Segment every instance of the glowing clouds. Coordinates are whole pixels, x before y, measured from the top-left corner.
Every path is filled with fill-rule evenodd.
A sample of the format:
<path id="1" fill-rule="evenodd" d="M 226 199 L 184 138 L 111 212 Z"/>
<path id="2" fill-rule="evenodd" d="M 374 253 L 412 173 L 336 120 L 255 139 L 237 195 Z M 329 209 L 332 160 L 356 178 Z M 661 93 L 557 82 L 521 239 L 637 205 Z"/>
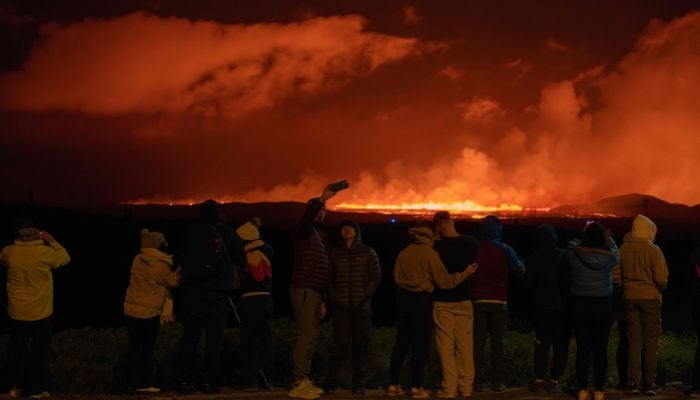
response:
<path id="1" fill-rule="evenodd" d="M 32 111 L 59 110 L 101 114 L 128 114 L 182 113 L 232 118 L 250 112 L 271 107 L 292 95 L 316 93 L 343 85 L 351 78 L 368 74 L 380 66 L 420 52 L 418 40 L 363 31 L 366 21 L 360 16 L 317 18 L 289 24 L 226 25 L 208 21 L 191 21 L 178 18 L 161 18 L 140 12 L 111 20 L 92 19 L 66 26 L 50 24 L 42 28 L 43 41 L 34 47 L 22 71 L 4 74 L 0 78 L 0 108 Z"/>

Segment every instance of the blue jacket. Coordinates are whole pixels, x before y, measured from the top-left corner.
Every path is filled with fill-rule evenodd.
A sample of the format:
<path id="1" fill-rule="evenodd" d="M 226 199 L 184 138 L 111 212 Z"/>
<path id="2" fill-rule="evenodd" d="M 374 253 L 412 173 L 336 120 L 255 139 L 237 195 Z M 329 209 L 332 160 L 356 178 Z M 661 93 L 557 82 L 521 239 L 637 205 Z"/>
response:
<path id="1" fill-rule="evenodd" d="M 611 295 L 613 291 L 613 286 L 612 269 L 618 264 L 620 259 L 618 249 L 612 238 L 610 241 L 610 250 L 591 248 L 580 246 L 580 241 L 575 240 L 570 243 L 566 253 L 566 259 L 570 269 L 570 290 L 571 294 L 576 296 L 597 297 L 606 297 Z"/>

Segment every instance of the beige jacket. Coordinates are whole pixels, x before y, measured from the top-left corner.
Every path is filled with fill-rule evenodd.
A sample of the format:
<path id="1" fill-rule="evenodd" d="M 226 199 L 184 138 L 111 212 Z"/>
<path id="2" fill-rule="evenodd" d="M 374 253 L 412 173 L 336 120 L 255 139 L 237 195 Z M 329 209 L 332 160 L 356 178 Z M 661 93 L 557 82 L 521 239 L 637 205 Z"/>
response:
<path id="1" fill-rule="evenodd" d="M 412 228 L 409 232 L 413 239 L 412 243 L 399 253 L 395 264 L 394 277 L 397 286 L 406 290 L 414 292 L 428 292 L 432 293 L 435 287 L 450 289 L 455 287 L 464 281 L 469 275 L 465 272 L 449 274 L 438 253 L 433 249 L 434 235 L 430 229 L 421 227 L 422 228 Z"/>
<path id="2" fill-rule="evenodd" d="M 124 313 L 128 316 L 144 319 L 155 317 L 161 314 L 166 301 L 169 289 L 180 285 L 180 274 L 172 270 L 173 261 L 172 257 L 154 248 L 144 248 L 134 259 L 131 270 L 130 284 L 127 290 L 124 305 Z"/>
<path id="3" fill-rule="evenodd" d="M 626 300 L 662 300 L 662 292 L 666 288 L 668 281 L 668 268 L 662 251 L 654 242 L 657 231 L 656 225 L 648 218 L 642 215 L 637 215 L 633 221 L 632 230 L 624 237 L 624 243 L 620 249 L 620 270 L 624 296 Z"/>

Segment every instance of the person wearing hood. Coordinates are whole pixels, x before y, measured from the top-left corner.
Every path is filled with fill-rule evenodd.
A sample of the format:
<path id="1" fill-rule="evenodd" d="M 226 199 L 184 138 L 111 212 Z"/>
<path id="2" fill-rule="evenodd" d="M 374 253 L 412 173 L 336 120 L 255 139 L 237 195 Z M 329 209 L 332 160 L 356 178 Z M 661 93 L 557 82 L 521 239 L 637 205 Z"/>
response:
<path id="1" fill-rule="evenodd" d="M 49 233 L 38 230 L 29 216 L 23 215 L 16 220 L 16 234 L 14 244 L 4 247 L 0 259 L 7 270 L 8 314 L 10 321 L 10 336 L 8 345 L 6 370 L 11 388 L 9 397 L 15 399 L 21 394 L 27 397 L 48 397 L 47 387 L 48 383 L 48 359 L 50 351 L 51 333 L 50 319 L 53 312 L 53 282 L 52 271 L 69 263 L 70 258 L 66 250 Z M 23 376 L 23 367 L 26 362 L 30 374 L 26 390 L 21 391 L 22 383 L 26 381 Z M 25 347 L 31 342 L 31 353 L 29 358 L 25 357 Z"/>
<path id="2" fill-rule="evenodd" d="M 566 279 L 564 256 L 565 250 L 557 247 L 558 237 L 555 229 L 550 225 L 541 225 L 534 231 L 534 239 L 535 251 L 527 260 L 527 270 L 524 281 L 527 290 L 533 293 L 535 305 L 535 323 L 534 380 L 531 390 L 537 392 L 545 391 L 552 392 L 560 392 L 559 379 L 563 372 L 565 367 L 571 328 L 568 322 L 568 283 Z M 550 348 L 552 349 L 552 362 L 548 384 L 545 384 L 545 372 L 547 364 L 547 359 Z"/>
<path id="3" fill-rule="evenodd" d="M 187 231 L 181 256 L 182 262 L 183 331 L 178 359 L 179 391 L 184 394 L 195 392 L 193 381 L 196 349 L 203 335 L 206 339 L 205 353 L 201 388 L 206 394 L 218 393 L 219 366 L 230 305 L 229 299 L 234 288 L 234 281 L 237 276 L 236 272 L 245 262 L 245 255 L 241 241 L 233 228 L 224 222 L 226 217 L 219 203 L 214 200 L 207 200 L 201 205 L 200 218 Z"/>
<path id="4" fill-rule="evenodd" d="M 326 213 L 326 202 L 336 194 L 329 185 L 324 190 L 320 197 L 309 200 L 293 239 L 293 258 L 289 293 L 297 330 L 297 336 L 292 355 L 294 381 L 292 390 L 288 393 L 289 397 L 304 399 L 317 399 L 325 392 L 315 385 L 309 378 L 311 359 L 318 343 L 321 320 L 326 316 L 326 307 L 324 297 L 328 289 L 330 278 L 330 265 L 327 233 L 323 226 Z"/>
<path id="5" fill-rule="evenodd" d="M 691 254 L 690 263 L 689 278 L 691 289 L 691 307 L 694 325 L 697 341 L 690 387 L 687 393 L 691 398 L 700 398 L 700 242 Z"/>
<path id="6" fill-rule="evenodd" d="M 589 381 L 589 372 L 591 353 L 593 357 L 594 391 L 594 400 L 603 400 L 607 369 L 607 350 L 612 320 L 611 296 L 613 292 L 612 270 L 619 262 L 620 258 L 616 244 L 599 222 L 589 221 L 584 230 L 581 240 L 575 239 L 571 241 L 565 255 L 569 271 L 569 281 L 574 322 L 574 328 L 577 346 L 576 361 L 576 373 L 579 385 L 578 400 L 590 400 Z"/>
<path id="7" fill-rule="evenodd" d="M 273 278 L 272 263 L 274 259 L 273 247 L 261 239 L 259 228 L 261 224 L 260 218 L 255 217 L 240 226 L 235 231 L 243 242 L 246 256 L 246 263 L 241 272 L 240 329 L 240 345 L 243 358 L 247 361 L 244 367 L 244 386 L 248 389 L 257 389 L 257 379 L 256 375 L 260 369 L 269 371 L 272 365 L 272 340 L 269 325 L 273 310 L 273 302 L 271 294 L 273 285 Z"/>
<path id="8" fill-rule="evenodd" d="M 369 246 L 362 243 L 360 227 L 354 220 L 343 220 L 339 227 L 340 243 L 330 250 L 330 265 L 331 277 L 329 289 L 330 300 L 334 306 L 334 352 L 326 384 L 326 394 L 333 394 L 337 385 L 337 377 L 347 355 L 351 352 L 352 368 L 352 393 L 358 395 L 365 395 L 364 383 L 370 338 L 369 335 L 372 321 L 371 298 L 381 282 L 381 270 L 377 253 Z"/>
<path id="9" fill-rule="evenodd" d="M 473 298 L 474 310 L 474 347 L 476 390 L 481 390 L 482 385 L 479 381 L 483 379 L 485 344 L 487 335 L 491 336 L 491 363 L 492 367 L 491 386 L 492 390 L 499 392 L 505 390 L 504 381 L 504 345 L 503 341 L 508 322 L 508 289 L 510 277 L 522 278 L 525 273 L 524 263 L 512 248 L 501 241 L 503 226 L 498 216 L 488 216 L 483 219 L 478 229 L 479 248 L 476 262 L 480 267 L 471 280 L 471 294 Z"/>
<path id="10" fill-rule="evenodd" d="M 127 357 L 127 381 L 129 393 L 156 393 L 161 390 L 154 387 L 151 376 L 154 352 L 161 318 L 170 289 L 180 285 L 180 268 L 173 270 L 173 257 L 164 252 L 167 243 L 163 234 L 144 229 L 140 231 L 141 252 L 134 258 L 131 269 L 130 283 L 127 289 L 123 306 L 129 338 L 129 347 Z"/>
<path id="11" fill-rule="evenodd" d="M 450 274 L 433 246 L 436 238 L 435 229 L 430 221 L 423 221 L 408 231 L 413 242 L 400 252 L 396 260 L 394 271 L 394 277 L 397 287 L 397 306 L 398 310 L 397 337 L 391 356 L 389 372 L 390 385 L 387 390 L 387 396 L 396 397 L 405 394 L 399 384 L 400 375 L 406 355 L 411 351 L 411 398 L 418 399 L 429 398 L 429 394 L 422 386 L 422 377 L 426 360 L 430 350 L 433 322 L 433 303 L 431 295 L 436 288 L 452 289 L 474 274 L 477 268 L 476 264 L 464 265 L 461 271 Z"/>
<path id="12" fill-rule="evenodd" d="M 641 355 L 643 350 L 645 371 L 644 378 L 645 384 L 644 393 L 651 396 L 656 394 L 657 353 L 662 332 L 661 315 L 662 291 L 666 288 L 668 281 L 668 268 L 662 251 L 654 242 L 657 231 L 656 225 L 646 216 L 638 215 L 633 220 L 631 231 L 626 235 L 620 250 L 620 268 L 627 323 L 627 333 L 629 345 L 628 372 L 629 385 L 626 391 L 629 394 L 639 394 L 642 376 Z"/>
<path id="13" fill-rule="evenodd" d="M 455 398 L 458 394 L 462 397 L 470 397 L 473 391 L 474 373 L 473 346 L 473 308 L 469 291 L 469 280 L 466 280 L 453 289 L 444 289 L 436 288 L 432 295 L 434 303 L 433 312 L 433 318 L 435 326 L 435 337 L 442 370 L 442 387 L 435 397 L 448 399 Z M 462 271 L 465 265 L 473 263 L 477 257 L 478 243 L 474 236 L 458 234 L 455 228 L 454 220 L 448 211 L 442 211 L 434 214 L 433 221 L 439 234 L 439 239 L 435 242 L 434 247 L 446 267 L 448 272 L 455 273 Z"/>

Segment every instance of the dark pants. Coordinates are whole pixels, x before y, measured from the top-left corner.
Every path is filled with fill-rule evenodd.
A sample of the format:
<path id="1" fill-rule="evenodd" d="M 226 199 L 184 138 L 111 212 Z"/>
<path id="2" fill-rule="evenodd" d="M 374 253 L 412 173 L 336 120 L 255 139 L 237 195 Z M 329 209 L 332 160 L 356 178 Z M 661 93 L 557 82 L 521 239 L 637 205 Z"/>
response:
<path id="1" fill-rule="evenodd" d="M 640 384 L 642 380 L 642 352 L 645 368 L 644 379 L 647 384 L 652 384 L 656 382 L 657 362 L 657 355 L 662 328 L 661 319 L 661 303 L 657 300 L 626 300 L 625 304 L 627 324 L 627 334 L 629 343 L 628 376 L 631 383 Z"/>
<path id="2" fill-rule="evenodd" d="M 184 313 L 183 326 L 183 333 L 178 363 L 179 367 L 179 375 L 182 382 L 193 383 L 193 375 L 195 363 L 195 356 L 197 347 L 204 331 L 206 341 L 204 367 L 204 383 L 214 385 L 218 383 L 219 366 L 228 314 L 230 306 L 226 297 L 203 299 L 200 307 L 186 309 Z M 191 311 L 196 308 L 196 312 Z"/>
<path id="3" fill-rule="evenodd" d="M 432 314 L 433 306 L 430 294 L 425 292 L 411 292 L 399 288 L 397 295 L 398 318 L 397 325 L 397 335 L 395 344 L 391 355 L 390 368 L 390 385 L 398 385 L 405 357 L 411 351 L 411 383 L 413 387 L 421 387 L 422 378 L 425 365 L 431 346 L 433 322 Z"/>
<path id="4" fill-rule="evenodd" d="M 577 344 L 576 371 L 579 388 L 585 391 L 589 387 L 588 383 L 591 353 L 593 358 L 593 369 L 595 390 L 604 390 L 607 371 L 607 350 L 612 320 L 611 304 L 609 297 L 587 297 L 573 296 L 574 325 Z"/>
<path id="5" fill-rule="evenodd" d="M 50 318 L 37 321 L 26 321 L 10 320 L 10 336 L 7 349 L 7 372 L 9 376 L 9 382 L 12 387 L 21 387 L 24 380 L 24 367 L 28 366 L 29 376 L 29 386 L 24 394 L 29 395 L 37 394 L 47 389 L 48 371 L 48 360 L 50 352 L 51 336 L 51 329 Z M 31 350 L 28 359 L 24 356 L 27 344 L 31 344 Z"/>
<path id="6" fill-rule="evenodd" d="M 159 328 L 160 320 L 160 316 L 146 319 L 135 318 L 126 316 L 126 325 L 129 335 L 129 346 L 127 358 L 127 383 L 130 388 L 144 388 L 153 385 L 152 376 L 153 356 Z"/>
<path id="7" fill-rule="evenodd" d="M 328 377 L 327 386 L 333 388 L 337 385 L 337 378 L 341 368 L 347 356 L 351 353 L 353 377 L 353 387 L 362 387 L 365 379 L 370 337 L 369 332 L 371 326 L 372 314 L 368 302 L 366 305 L 347 310 L 343 310 L 339 308 L 335 309 L 333 318 L 334 328 L 334 352 Z"/>
<path id="8" fill-rule="evenodd" d="M 485 344 L 487 336 L 490 336 L 491 352 L 491 364 L 492 370 L 491 385 L 495 387 L 504 384 L 504 336 L 507 328 L 508 320 L 508 309 L 506 304 L 482 302 L 473 302 L 474 306 L 474 348 L 475 374 L 476 386 L 482 385 L 484 381 Z"/>
<path id="9" fill-rule="evenodd" d="M 535 319 L 535 331 L 536 337 L 534 357 L 534 367 L 535 379 L 544 379 L 547 362 L 547 357 L 551 347 L 553 353 L 550 374 L 550 380 L 558 380 L 562 374 L 565 366 L 568 341 L 565 337 L 565 329 L 564 316 L 562 310 L 550 310 L 546 311 L 539 311 Z"/>
<path id="10" fill-rule="evenodd" d="M 244 366 L 243 366 L 245 382 L 254 385 L 257 383 L 256 378 L 257 374 L 260 369 L 269 370 L 272 364 L 272 342 L 269 324 L 269 320 L 272 316 L 273 304 L 271 295 L 259 295 L 257 296 L 243 297 L 241 300 L 240 314 L 241 322 L 240 326 L 241 344 L 241 353 L 243 356 Z"/>
<path id="11" fill-rule="evenodd" d="M 692 299 L 692 311 L 696 335 L 698 340 L 698 344 L 696 345 L 696 349 L 694 362 L 692 376 L 692 388 L 696 390 L 700 390 L 700 296 L 694 296 Z"/>
<path id="12" fill-rule="evenodd" d="M 618 374 L 618 382 L 620 388 L 625 388 L 629 385 L 628 374 L 628 363 L 629 343 L 627 333 L 627 325 L 626 320 L 618 320 L 617 324 L 619 343 L 616 353 L 616 362 Z"/>

